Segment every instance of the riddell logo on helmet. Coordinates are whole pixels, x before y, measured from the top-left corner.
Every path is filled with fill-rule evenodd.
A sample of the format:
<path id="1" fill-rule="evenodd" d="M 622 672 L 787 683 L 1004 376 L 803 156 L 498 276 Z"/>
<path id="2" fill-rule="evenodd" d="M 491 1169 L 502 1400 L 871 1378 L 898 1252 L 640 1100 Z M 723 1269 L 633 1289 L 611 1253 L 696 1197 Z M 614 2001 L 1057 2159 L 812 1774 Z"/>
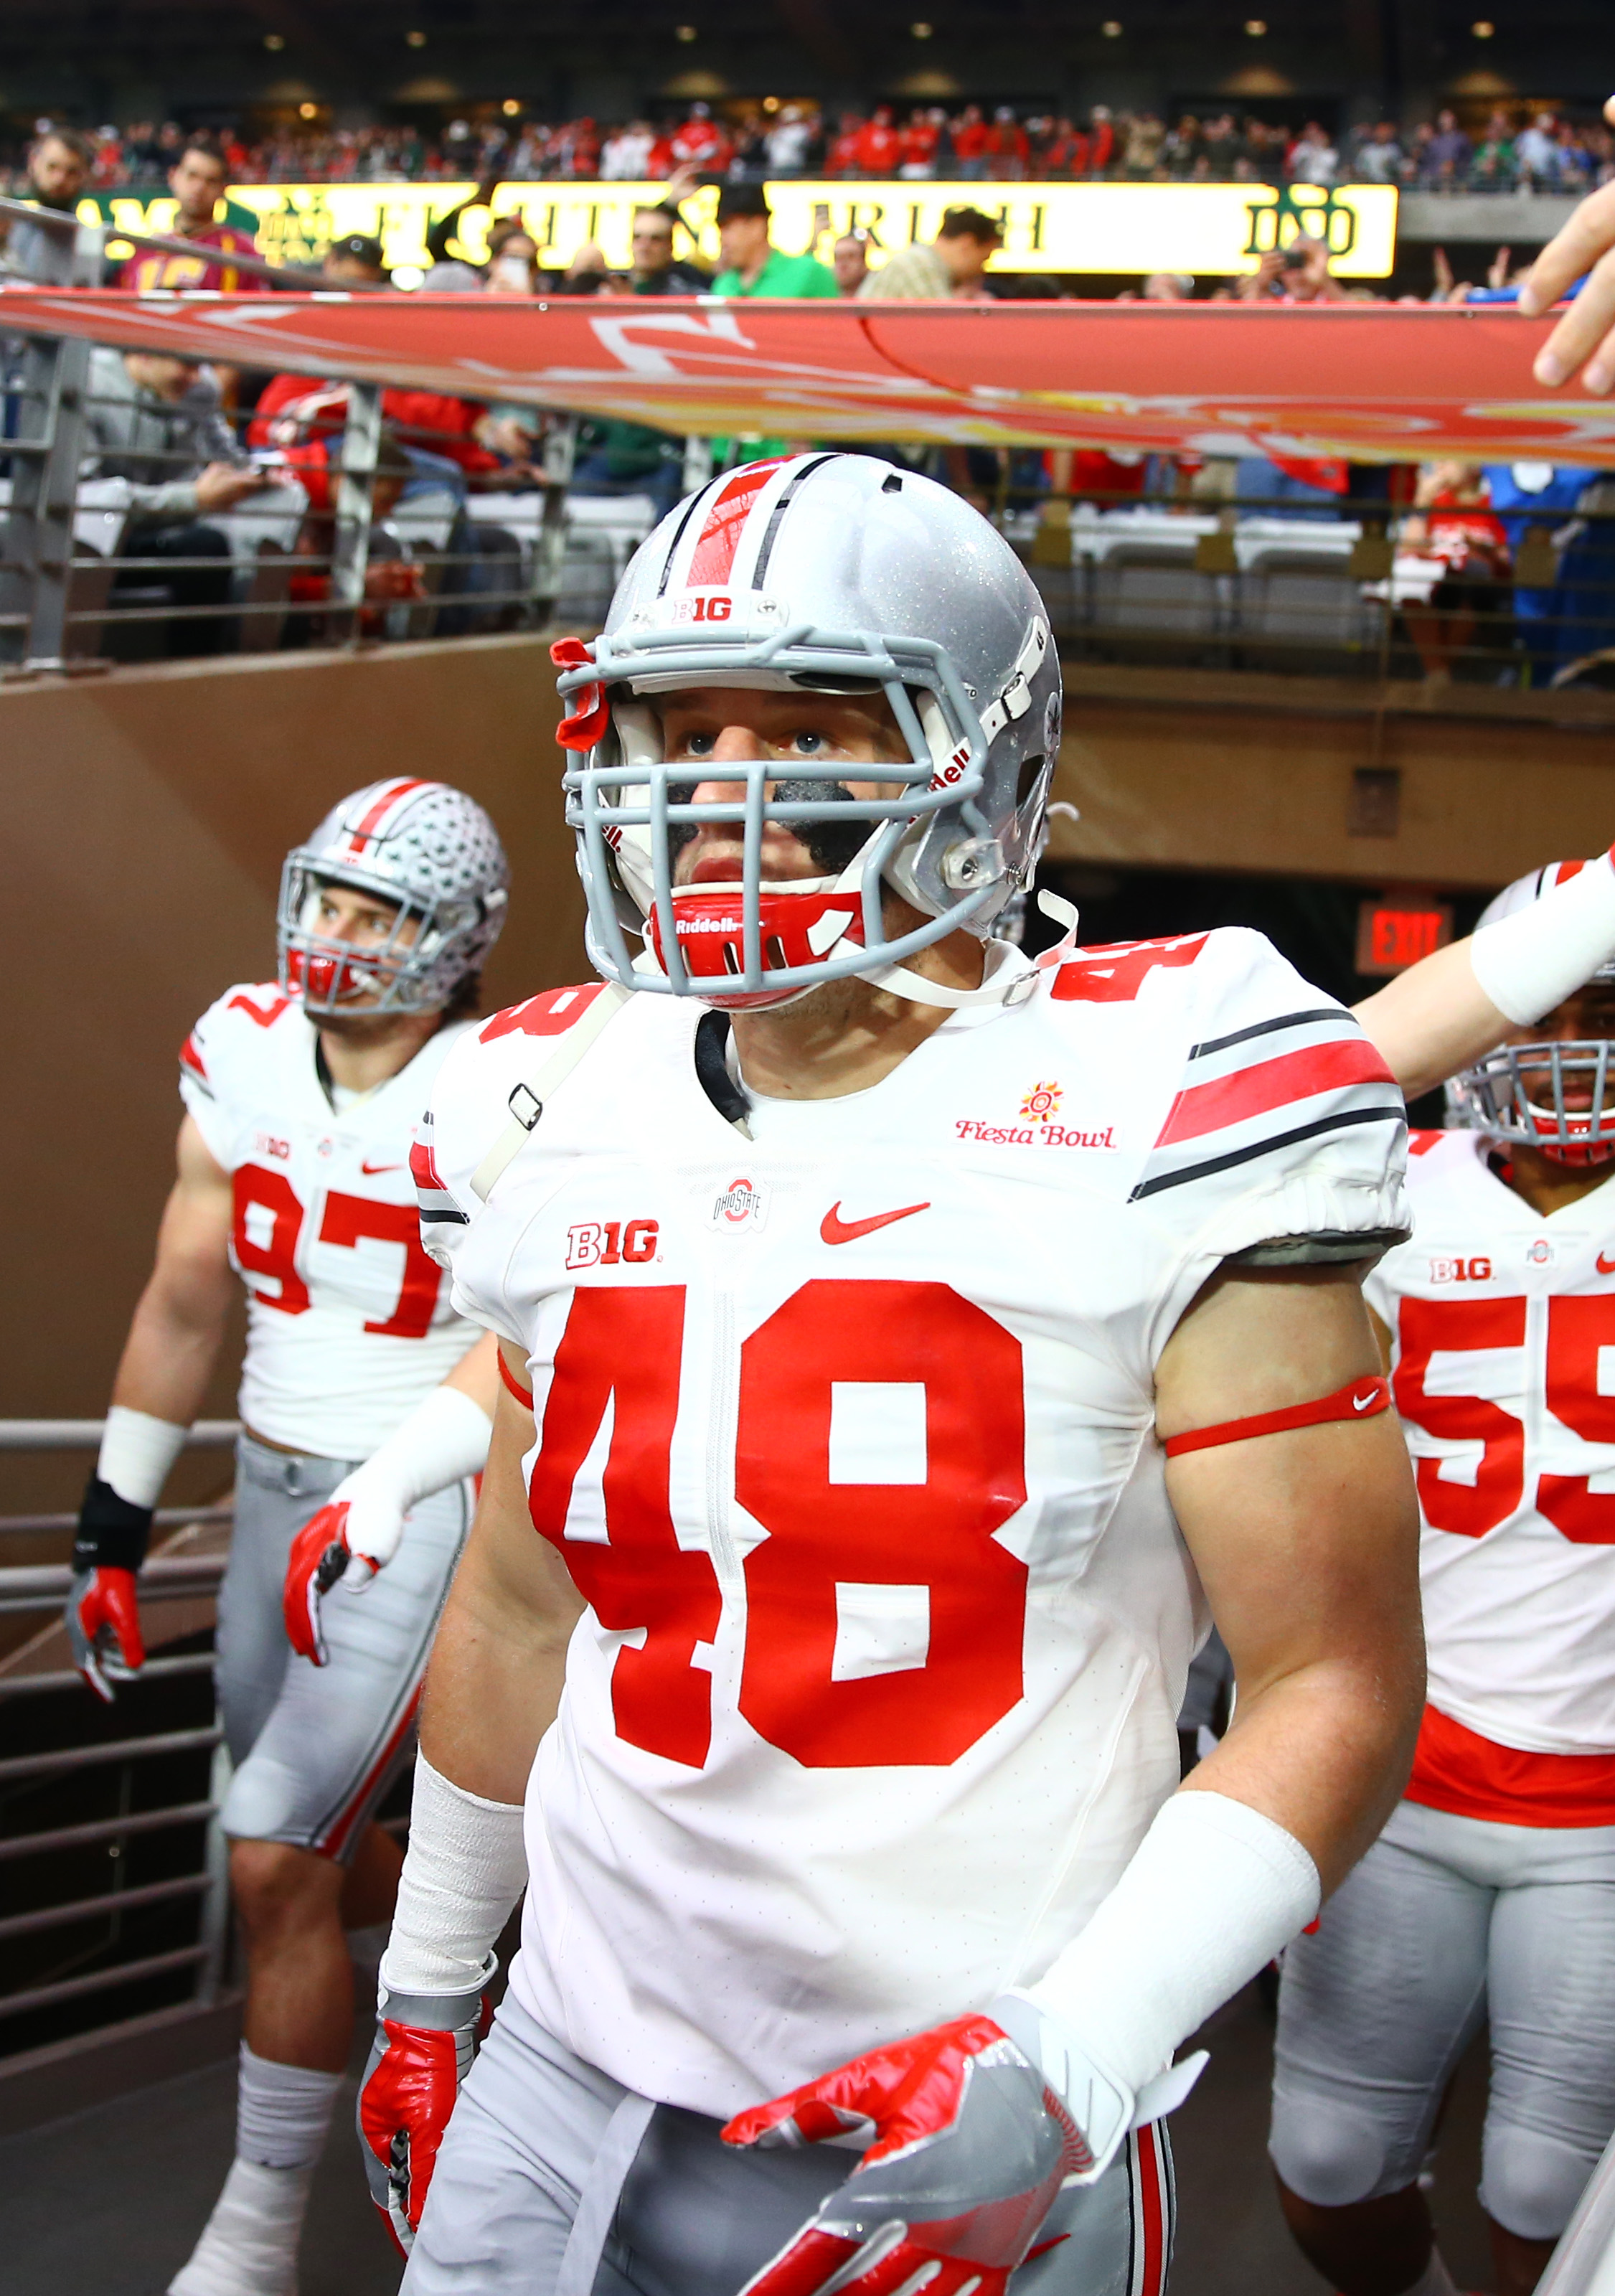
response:
<path id="1" fill-rule="evenodd" d="M 659 1222 L 655 1219 L 639 1218 L 626 1222 L 580 1223 L 569 1227 L 566 1267 L 570 1270 L 597 1266 L 641 1265 L 655 1259 L 659 1239 Z"/>
<path id="2" fill-rule="evenodd" d="M 934 774 L 929 787 L 933 790 L 951 786 L 962 778 L 969 763 L 970 745 L 967 740 L 953 752 L 946 766 Z"/>

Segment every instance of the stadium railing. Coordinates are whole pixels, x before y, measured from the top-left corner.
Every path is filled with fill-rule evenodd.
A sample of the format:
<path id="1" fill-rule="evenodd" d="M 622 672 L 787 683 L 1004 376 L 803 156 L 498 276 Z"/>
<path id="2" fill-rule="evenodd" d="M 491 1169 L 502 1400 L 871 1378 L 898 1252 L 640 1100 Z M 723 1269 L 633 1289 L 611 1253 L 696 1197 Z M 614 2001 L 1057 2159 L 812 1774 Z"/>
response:
<path id="1" fill-rule="evenodd" d="M 0 1940 L 6 1960 L 0 2005 L 0 2067 L 50 2042 L 111 2031 L 179 2001 L 211 2006 L 225 1982 L 229 1940 L 227 1849 L 217 1819 L 230 1770 L 212 1688 L 209 1613 L 223 1573 L 229 1500 L 158 1511 L 155 1550 L 141 1573 L 140 1597 L 151 1656 L 137 1680 L 121 1685 L 111 1708 L 99 1703 L 70 1664 L 60 1616 L 72 1576 L 67 1561 L 0 1562 L 0 1620 L 48 1622 L 0 1657 Z M 0 1454 L 94 1451 L 102 1435 L 99 1420 L 0 1420 Z M 70 1512 L 0 1516 L 0 1544 L 62 1545 L 77 1521 Z M 216 1450 L 234 1442 L 234 1423 L 201 1422 L 189 1431 L 189 1447 Z M 165 1651 L 164 1610 L 184 1603 L 178 1648 Z"/>

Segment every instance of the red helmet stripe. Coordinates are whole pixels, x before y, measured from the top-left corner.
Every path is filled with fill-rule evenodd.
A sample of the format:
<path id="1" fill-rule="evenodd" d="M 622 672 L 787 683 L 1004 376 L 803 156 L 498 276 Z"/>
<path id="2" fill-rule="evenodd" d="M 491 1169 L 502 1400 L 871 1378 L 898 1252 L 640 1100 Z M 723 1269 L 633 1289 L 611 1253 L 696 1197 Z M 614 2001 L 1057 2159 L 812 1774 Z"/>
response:
<path id="1" fill-rule="evenodd" d="M 686 587 L 722 585 L 729 582 L 744 524 L 769 480 L 791 458 L 779 457 L 747 465 L 730 478 L 715 496 L 693 549 L 685 578 Z"/>
<path id="2" fill-rule="evenodd" d="M 362 857 L 365 849 L 380 832 L 384 817 L 400 800 L 430 785 L 424 780 L 400 778 L 386 783 L 351 834 L 348 849 L 349 857 Z"/>

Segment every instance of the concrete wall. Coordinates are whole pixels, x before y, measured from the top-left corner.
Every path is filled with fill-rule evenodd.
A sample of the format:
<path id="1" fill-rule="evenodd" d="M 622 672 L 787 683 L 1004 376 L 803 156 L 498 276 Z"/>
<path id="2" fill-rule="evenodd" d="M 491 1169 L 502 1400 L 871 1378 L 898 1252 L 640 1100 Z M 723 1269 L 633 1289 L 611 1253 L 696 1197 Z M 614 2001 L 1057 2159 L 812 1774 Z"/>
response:
<path id="1" fill-rule="evenodd" d="M 133 668 L 99 676 L 0 682 L 0 879 L 7 980 L 8 1266 L 0 1344 L 0 1416 L 99 1414 L 171 1173 L 176 1048 L 195 1015 L 226 983 L 272 972 L 274 903 L 283 853 L 342 791 L 390 771 L 422 772 L 455 781 L 488 805 L 509 846 L 515 876 L 510 924 L 488 971 L 489 1005 L 582 975 L 581 901 L 560 806 L 553 676 L 542 638 L 522 636 L 443 644 Z M 1592 852 L 1615 834 L 1615 697 L 1449 696 L 1404 689 L 1377 729 L 1364 686 L 1073 664 L 1059 790 L 1084 816 L 1058 824 L 1057 857 L 1462 887 L 1494 885 L 1551 855 Z M 1352 834 L 1353 774 L 1365 767 L 1400 772 L 1398 827 L 1389 837 Z M 10 1460 L 3 1506 L 61 1505 L 64 1465 L 35 1471 Z M 210 1406 L 229 1412 L 233 1365 Z M 218 1464 L 193 1462 L 194 1496 Z"/>
<path id="2" fill-rule="evenodd" d="M 8 988 L 5 1076 L 11 1167 L 6 1311 L 0 1322 L 0 1416 L 99 1414 L 131 1308 L 149 1267 L 155 1226 L 172 1171 L 176 1050 L 196 1014 L 230 981 L 273 975 L 275 901 L 283 855 L 342 792 L 387 773 L 409 772 L 450 779 L 488 806 L 510 849 L 513 875 L 510 922 L 487 972 L 488 1007 L 582 975 L 581 898 L 561 811 L 553 675 L 542 644 L 519 636 L 362 652 L 154 666 L 95 676 L 0 684 L 0 905 Z M 2 1508 L 62 1505 L 62 1479 L 77 1483 L 83 1461 L 32 1469 L 10 1459 Z M 229 1365 L 209 1407 L 229 1415 L 235 1370 Z M 217 1481 L 217 1462 L 188 1472 Z"/>

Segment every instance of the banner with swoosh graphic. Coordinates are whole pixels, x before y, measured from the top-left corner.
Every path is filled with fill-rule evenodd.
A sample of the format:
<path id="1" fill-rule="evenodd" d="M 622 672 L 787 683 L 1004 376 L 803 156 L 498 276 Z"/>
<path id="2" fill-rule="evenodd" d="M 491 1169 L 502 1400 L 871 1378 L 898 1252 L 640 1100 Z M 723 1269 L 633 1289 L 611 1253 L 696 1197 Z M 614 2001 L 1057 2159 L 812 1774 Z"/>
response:
<path id="1" fill-rule="evenodd" d="M 1496 308 L 1078 303 L 881 304 L 450 296 L 217 295 L 20 287 L 0 290 L 0 331 L 70 335 L 268 369 L 357 378 L 631 419 L 676 432 L 820 439 L 1093 447 L 1396 461 L 1438 457 L 1615 466 L 1615 404 L 1543 392 L 1531 379 L 1531 359 L 1551 324 Z"/>

